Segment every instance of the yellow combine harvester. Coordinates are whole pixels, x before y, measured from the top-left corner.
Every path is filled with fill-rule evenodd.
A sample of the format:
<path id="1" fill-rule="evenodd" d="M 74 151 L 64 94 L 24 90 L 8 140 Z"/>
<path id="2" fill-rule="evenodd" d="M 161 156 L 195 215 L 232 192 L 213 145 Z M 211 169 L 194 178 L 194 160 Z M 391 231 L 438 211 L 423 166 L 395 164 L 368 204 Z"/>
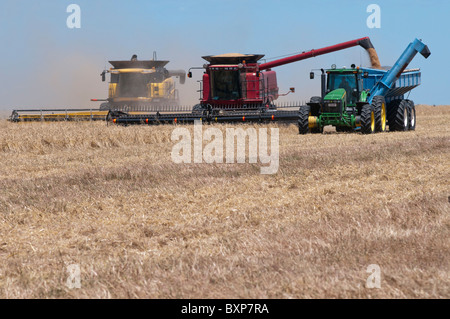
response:
<path id="1" fill-rule="evenodd" d="M 138 60 L 135 54 L 129 61 L 109 61 L 113 67 L 101 73 L 102 81 L 106 81 L 106 73 L 110 74 L 109 90 L 107 99 L 92 99 L 92 102 L 103 101 L 99 108 L 85 109 L 69 109 L 64 108 L 56 109 L 38 109 L 14 110 L 9 120 L 15 122 L 24 121 L 68 121 L 105 120 L 110 110 L 127 112 L 133 114 L 139 114 L 144 112 L 164 110 L 165 106 L 172 108 L 179 105 L 179 97 L 173 77 L 178 77 L 181 84 L 184 84 L 185 80 L 186 72 L 182 70 L 168 70 L 164 67 L 169 61 L 156 60 L 156 54 L 154 53 L 153 60 Z"/>

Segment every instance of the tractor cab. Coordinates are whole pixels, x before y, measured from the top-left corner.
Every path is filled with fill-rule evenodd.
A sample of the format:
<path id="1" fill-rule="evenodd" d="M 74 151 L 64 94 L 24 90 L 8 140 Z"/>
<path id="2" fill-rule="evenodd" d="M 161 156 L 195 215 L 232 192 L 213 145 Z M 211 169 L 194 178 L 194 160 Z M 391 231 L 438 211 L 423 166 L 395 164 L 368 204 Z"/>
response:
<path id="1" fill-rule="evenodd" d="M 359 99 L 363 84 L 360 76 L 361 72 L 359 69 L 351 68 L 353 69 L 335 69 L 327 70 L 327 86 L 325 99 L 327 99 L 328 94 L 341 89 L 345 90 L 345 102 L 347 106 L 355 106 Z"/>

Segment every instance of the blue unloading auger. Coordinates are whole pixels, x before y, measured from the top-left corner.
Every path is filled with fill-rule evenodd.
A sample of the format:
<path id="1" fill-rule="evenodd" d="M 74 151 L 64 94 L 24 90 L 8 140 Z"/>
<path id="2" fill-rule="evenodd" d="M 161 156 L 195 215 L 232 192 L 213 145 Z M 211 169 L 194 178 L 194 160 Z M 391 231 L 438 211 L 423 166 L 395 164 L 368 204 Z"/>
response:
<path id="1" fill-rule="evenodd" d="M 394 83 L 398 80 L 403 72 L 415 56 L 417 53 L 421 53 L 425 58 L 429 57 L 431 53 L 427 45 L 426 45 L 420 40 L 416 38 L 407 48 L 400 57 L 394 65 L 370 91 L 369 102 L 372 102 L 372 98 L 376 96 L 386 96 L 388 92 L 392 87 Z"/>

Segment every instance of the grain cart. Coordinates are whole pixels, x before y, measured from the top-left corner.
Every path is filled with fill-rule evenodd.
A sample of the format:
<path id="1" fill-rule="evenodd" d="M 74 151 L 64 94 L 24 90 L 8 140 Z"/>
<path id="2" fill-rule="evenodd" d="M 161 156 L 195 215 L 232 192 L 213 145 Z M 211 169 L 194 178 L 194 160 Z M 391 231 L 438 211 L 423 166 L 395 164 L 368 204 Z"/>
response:
<path id="1" fill-rule="evenodd" d="M 335 126 L 338 132 L 359 130 L 365 134 L 385 131 L 388 123 L 390 131 L 397 131 L 414 130 L 416 125 L 415 105 L 412 100 L 405 99 L 405 94 L 421 84 L 421 73 L 419 69 L 405 69 L 417 53 L 421 53 L 427 59 L 431 53 L 427 46 L 416 38 L 406 49 L 392 68 L 388 70 L 356 67 L 338 69 L 334 66 L 326 71 L 322 69 L 321 79 L 322 93 L 321 97 L 312 97 L 308 104 L 299 108 L 298 126 L 300 134 L 323 132 L 323 128 L 328 125 Z M 310 72 L 310 78 L 314 78 L 314 72 Z"/>
<path id="2" fill-rule="evenodd" d="M 282 110 L 275 107 L 274 102 L 280 95 L 277 80 L 276 73 L 272 68 L 359 45 L 366 49 L 373 49 L 370 38 L 366 37 L 310 51 L 265 63 L 258 62 L 265 56 L 260 54 L 227 54 L 202 57 L 208 62 L 202 67 L 189 69 L 188 78 L 192 77 L 192 69 L 200 69 L 204 71 L 200 85 L 201 102 L 188 112 L 181 113 L 179 108 L 162 108 L 157 112 L 135 115 L 124 112 L 117 112 L 111 111 L 107 118 L 116 123 L 127 124 L 152 124 L 190 122 L 201 119 L 208 122 L 286 121 L 291 122 L 296 122 L 298 118 L 298 104 L 286 105 L 292 110 Z"/>

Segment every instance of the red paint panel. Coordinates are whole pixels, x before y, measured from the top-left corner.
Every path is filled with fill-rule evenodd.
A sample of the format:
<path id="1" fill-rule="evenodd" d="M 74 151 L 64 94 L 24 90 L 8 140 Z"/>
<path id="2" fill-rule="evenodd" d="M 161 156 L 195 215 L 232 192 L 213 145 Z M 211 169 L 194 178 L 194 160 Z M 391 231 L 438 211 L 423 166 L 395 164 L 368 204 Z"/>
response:
<path id="1" fill-rule="evenodd" d="M 210 99 L 210 79 L 209 74 L 204 74 L 203 77 L 203 101 L 206 101 Z"/>
<path id="2" fill-rule="evenodd" d="M 246 74 L 247 90 L 247 99 L 258 99 L 259 97 L 259 88 L 260 90 L 259 83 L 259 78 L 257 77 L 255 73 L 248 73 Z"/>

